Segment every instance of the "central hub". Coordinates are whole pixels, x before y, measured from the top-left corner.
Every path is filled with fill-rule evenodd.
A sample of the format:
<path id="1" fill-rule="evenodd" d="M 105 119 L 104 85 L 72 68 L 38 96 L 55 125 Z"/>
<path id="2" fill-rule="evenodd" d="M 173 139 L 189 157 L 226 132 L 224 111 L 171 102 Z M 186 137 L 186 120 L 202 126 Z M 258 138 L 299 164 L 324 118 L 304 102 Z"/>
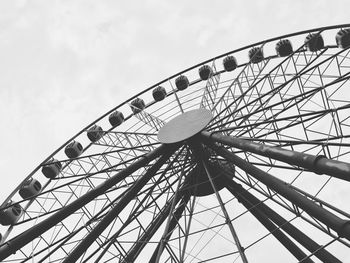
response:
<path id="1" fill-rule="evenodd" d="M 200 109 L 192 110 L 175 117 L 163 126 L 158 133 L 158 139 L 161 143 L 168 144 L 180 142 L 186 140 L 192 154 L 190 161 L 196 165 L 186 174 L 185 185 L 185 189 L 193 196 L 207 196 L 215 193 L 214 188 L 219 192 L 226 185 L 226 181 L 233 177 L 235 170 L 233 166 L 223 160 L 211 159 L 211 153 L 208 148 L 203 145 L 199 139 L 192 138 L 205 129 L 212 119 L 211 111 L 202 108 Z M 206 163 L 208 171 L 204 167 L 202 161 Z M 210 175 L 212 181 L 208 180 Z M 212 183 L 216 187 L 213 188 Z"/>
<path id="2" fill-rule="evenodd" d="M 158 135 L 158 140 L 162 143 L 170 144 L 182 141 L 187 139 L 193 136 L 202 131 L 211 120 L 212 119 L 212 115 L 210 111 L 206 109 L 195 109 L 197 110 L 192 110 L 184 113 L 178 116 L 171 120 L 167 123 L 159 130 Z"/>
<path id="3" fill-rule="evenodd" d="M 211 183 L 209 180 L 207 172 L 205 171 L 203 167 L 198 165 L 192 170 L 190 172 L 185 179 L 185 183 L 187 183 L 187 188 L 193 196 L 207 196 L 215 193 Z M 217 162 L 209 162 L 207 163 L 209 171 L 212 177 L 212 181 L 214 184 L 217 191 L 219 191 L 224 188 L 227 184 L 227 180 L 231 180 L 234 176 L 235 170 L 234 166 L 224 161 L 219 161 Z"/>

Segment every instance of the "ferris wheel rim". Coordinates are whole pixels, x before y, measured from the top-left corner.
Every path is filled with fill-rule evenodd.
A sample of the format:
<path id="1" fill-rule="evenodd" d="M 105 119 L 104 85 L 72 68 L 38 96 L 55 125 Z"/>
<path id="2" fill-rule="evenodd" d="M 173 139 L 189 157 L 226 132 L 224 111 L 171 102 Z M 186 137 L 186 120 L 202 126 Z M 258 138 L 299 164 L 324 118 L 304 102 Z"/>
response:
<path id="1" fill-rule="evenodd" d="M 206 60 L 187 68 L 160 81 L 154 84 L 133 96 L 109 110 L 100 117 L 96 119 L 74 135 L 59 147 L 46 158 L 27 176 L 23 180 L 5 200 L 1 205 L 2 206 L 6 204 L 11 198 L 19 189 L 21 185 L 43 166 L 46 163 L 51 159 L 69 143 L 80 135 L 84 133 L 87 129 L 95 124 L 104 118 L 117 109 L 135 99 L 147 92 L 174 78 L 202 65 L 206 64 L 215 60 L 235 53 L 239 51 L 247 49 L 252 47 L 257 46 L 284 38 L 305 34 L 318 31 L 321 32 L 325 30 L 340 28 L 350 27 L 350 24 L 346 23 L 347 24 L 340 24 L 329 26 L 319 27 L 287 34 L 276 37 L 273 37 L 268 39 L 244 46 L 244 47 L 233 50 L 211 58 Z M 108 131 L 113 129 L 115 127 L 111 127 Z M 152 103 L 148 105 L 147 106 L 151 105 Z M 172 92 L 175 93 L 175 91 Z M 152 102 L 155 103 L 155 101 Z"/>
<path id="2" fill-rule="evenodd" d="M 58 152 L 63 149 L 63 147 L 83 133 L 90 127 L 95 124 L 100 120 L 104 118 L 109 114 L 115 110 L 128 103 L 134 99 L 156 87 L 160 85 L 165 82 L 169 81 L 180 75 L 198 67 L 202 65 L 223 57 L 234 53 L 238 51 L 247 49 L 254 46 L 259 45 L 277 40 L 283 38 L 297 35 L 302 34 L 306 34 L 312 32 L 325 30 L 330 29 L 334 29 L 347 26 L 346 27 L 350 26 L 350 24 L 344 24 L 346 25 L 341 25 L 328 27 L 324 27 L 315 29 L 308 30 L 286 35 L 280 37 L 274 38 L 256 43 L 221 55 L 208 60 L 191 67 L 172 76 L 146 89 L 127 100 L 122 103 L 105 114 L 87 126 L 64 144 L 58 149 L 53 153 L 32 172 L 18 187 L 19 188 L 23 182 L 29 178 L 49 160 Z M 156 102 L 152 102 L 146 106 L 146 108 L 151 105 Z M 113 127 L 107 131 L 107 132 L 112 131 Z M 173 91 L 170 95 L 177 92 Z M 18 189 L 14 191 L 15 193 Z"/>

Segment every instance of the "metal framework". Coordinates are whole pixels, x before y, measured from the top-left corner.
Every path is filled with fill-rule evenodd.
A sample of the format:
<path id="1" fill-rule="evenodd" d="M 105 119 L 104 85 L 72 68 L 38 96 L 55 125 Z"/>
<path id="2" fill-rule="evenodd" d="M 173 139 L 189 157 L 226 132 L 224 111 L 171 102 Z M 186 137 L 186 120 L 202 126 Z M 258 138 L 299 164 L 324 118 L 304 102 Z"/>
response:
<path id="1" fill-rule="evenodd" d="M 38 166 L 13 192 L 3 203 L 0 209 L 0 222 L 12 213 L 14 207 L 21 206 L 21 215 L 12 222 L 0 226 L 0 262 L 250 262 L 349 262 L 350 234 L 350 214 L 348 203 L 350 196 L 350 94 L 349 90 L 350 66 L 350 45 L 340 45 L 334 39 L 338 32 L 350 26 L 346 24 L 309 30 L 262 41 L 221 55 L 187 69 L 148 88 L 111 110 L 77 133 Z M 188 111 L 202 108 L 210 110 L 213 118 L 203 131 L 181 142 L 162 145 L 157 138 L 158 132 L 170 120 Z M 29 178 L 41 182 L 41 190 L 26 199 L 18 194 Z M 76 158 L 67 158 L 63 150 L 72 140 L 79 141 L 84 147 L 83 153 Z M 40 170 L 53 158 L 62 166 L 56 178 L 46 178 Z M 283 56 L 276 55 L 275 43 L 288 38 L 293 45 L 293 51 Z M 112 127 L 108 120 L 109 115 L 116 111 L 122 112 L 125 117 L 122 124 Z M 93 142 L 85 134 L 95 125 L 102 127 L 102 135 Z M 234 70 L 223 68 L 222 59 L 233 55 L 238 62 Z M 166 95 L 163 100 L 152 98 L 152 90 L 160 86 L 164 88 Z M 257 47 L 264 51 L 262 58 L 247 57 L 249 50 Z M 313 50 L 311 36 L 322 36 L 324 44 Z M 182 75 L 189 79 L 188 87 L 178 89 L 177 78 Z M 200 77 L 197 72 L 204 65 L 210 66 L 211 71 L 207 78 Z M 146 100 L 145 107 L 133 105 L 135 98 Z"/>

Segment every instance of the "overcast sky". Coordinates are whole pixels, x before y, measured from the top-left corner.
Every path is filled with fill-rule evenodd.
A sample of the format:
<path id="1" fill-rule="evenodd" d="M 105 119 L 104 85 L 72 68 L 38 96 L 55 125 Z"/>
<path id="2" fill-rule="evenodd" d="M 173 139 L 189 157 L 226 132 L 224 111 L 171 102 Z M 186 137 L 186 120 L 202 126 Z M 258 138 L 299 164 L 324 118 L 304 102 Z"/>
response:
<path id="1" fill-rule="evenodd" d="M 163 0 L 123 1 L 102 0 L 96 1 L 82 0 L 50 1 L 0 0 L 0 95 L 1 137 L 0 157 L 1 179 L 0 202 L 44 159 L 69 138 L 102 114 L 134 94 L 175 73 L 216 55 L 268 38 L 311 28 L 338 24 L 349 23 L 350 1 L 307 1 L 303 0 L 283 1 L 235 1 L 231 0 L 223 1 L 167 1 Z"/>

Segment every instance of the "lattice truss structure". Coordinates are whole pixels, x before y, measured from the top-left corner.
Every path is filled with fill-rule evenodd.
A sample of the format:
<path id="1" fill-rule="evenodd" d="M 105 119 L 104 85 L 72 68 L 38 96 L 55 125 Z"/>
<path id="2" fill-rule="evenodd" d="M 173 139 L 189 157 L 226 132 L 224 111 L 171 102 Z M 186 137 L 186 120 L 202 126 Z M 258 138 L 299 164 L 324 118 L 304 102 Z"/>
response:
<path id="1" fill-rule="evenodd" d="M 348 163 L 350 150 L 350 48 L 336 45 L 335 34 L 350 25 L 342 25 L 301 32 L 260 42 L 222 55 L 199 64 L 156 84 L 119 105 L 86 127 L 70 139 L 43 162 L 23 181 L 3 203 L 0 215 L 5 216 L 14 206 L 21 207 L 20 215 L 14 222 L 0 226 L 0 257 L 3 262 L 115 262 L 280 262 L 340 262 L 349 260 L 350 235 L 349 229 L 350 172 Z M 168 121 L 181 114 L 199 108 L 209 109 L 214 117 L 198 138 L 175 144 L 161 144 L 157 137 L 158 132 Z M 295 152 L 315 157 L 311 167 L 257 151 L 264 146 L 283 150 L 291 156 Z M 27 198 L 22 198 L 18 192 L 30 178 L 39 181 L 42 187 L 38 192 Z M 68 159 L 63 149 L 74 140 L 85 146 L 82 155 Z M 41 171 L 53 157 L 62 166 L 55 178 L 46 178 Z M 293 45 L 293 52 L 284 56 L 276 55 L 275 46 L 278 41 L 288 38 Z M 103 135 L 92 143 L 85 134 L 94 124 L 102 128 Z M 316 50 L 308 48 L 311 40 L 305 41 L 310 34 L 323 37 L 324 45 Z M 319 160 L 327 162 L 331 160 L 342 172 L 325 171 L 315 165 Z M 120 125 L 111 126 L 108 116 L 115 111 L 122 112 L 125 117 Z M 227 71 L 221 61 L 228 56 L 235 56 L 237 63 L 235 70 Z M 152 90 L 159 86 L 165 89 L 167 97 L 157 102 L 152 96 Z M 253 47 L 263 51 L 263 57 L 257 61 L 246 55 Z M 204 64 L 212 69 L 208 79 L 200 79 L 198 71 Z M 189 79 L 186 89 L 179 89 L 175 81 L 180 75 Z M 138 97 L 147 103 L 143 107 L 135 108 L 132 103 Z M 249 149 L 240 146 L 242 142 L 249 144 Z M 330 215 L 331 220 L 326 219 L 319 214 Z"/>

